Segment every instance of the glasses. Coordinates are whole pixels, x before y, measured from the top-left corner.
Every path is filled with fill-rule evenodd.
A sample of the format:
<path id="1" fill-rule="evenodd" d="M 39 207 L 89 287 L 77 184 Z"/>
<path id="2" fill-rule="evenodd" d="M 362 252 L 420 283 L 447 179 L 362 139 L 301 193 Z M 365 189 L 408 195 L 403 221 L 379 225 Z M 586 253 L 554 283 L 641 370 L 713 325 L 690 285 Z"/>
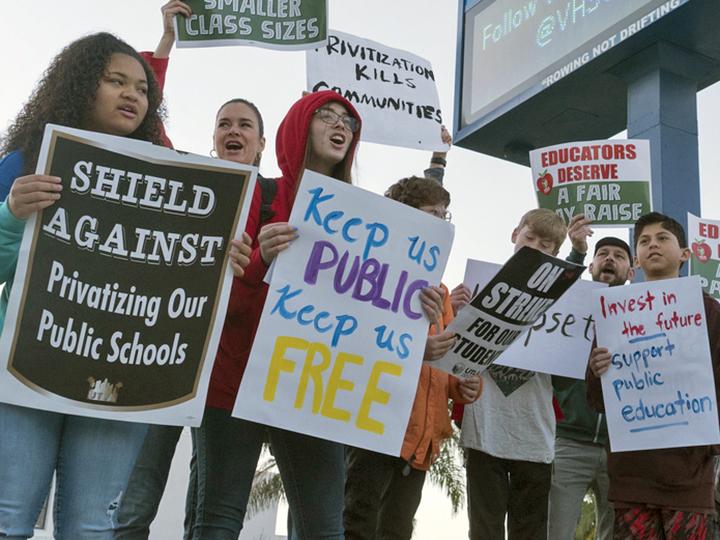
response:
<path id="1" fill-rule="evenodd" d="M 343 125 L 351 132 L 353 133 L 357 132 L 360 126 L 359 122 L 356 118 L 346 114 L 341 115 L 328 108 L 320 108 L 314 112 L 323 122 L 329 125 L 335 125 L 338 121 L 342 121 Z"/>
<path id="2" fill-rule="evenodd" d="M 418 208 L 420 210 L 424 212 L 432 215 L 437 218 L 442 219 L 449 222 L 452 220 L 452 216 L 451 212 L 442 207 L 423 206 Z"/>

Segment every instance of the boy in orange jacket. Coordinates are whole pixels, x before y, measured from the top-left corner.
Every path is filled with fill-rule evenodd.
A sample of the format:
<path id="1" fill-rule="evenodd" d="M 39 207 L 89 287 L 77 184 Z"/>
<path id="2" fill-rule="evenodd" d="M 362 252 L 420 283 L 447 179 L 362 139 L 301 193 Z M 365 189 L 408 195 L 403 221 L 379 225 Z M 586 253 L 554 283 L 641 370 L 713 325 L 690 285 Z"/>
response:
<path id="1" fill-rule="evenodd" d="M 449 398 L 462 403 L 472 402 L 480 395 L 482 383 L 479 377 L 460 380 L 425 363 L 421 369 L 416 395 L 400 456 L 396 457 L 357 448 L 348 448 L 344 522 L 346 540 L 410 539 L 413 531 L 413 519 L 420 502 L 426 472 L 439 453 L 441 441 L 453 435 L 447 406 Z M 399 181 L 388 189 L 385 196 L 446 220 L 451 196 L 437 181 L 418 177 L 411 177 Z M 423 360 L 429 361 L 441 358 L 455 343 L 455 334 L 443 330 L 453 317 L 448 290 L 442 285 L 444 296 L 443 317 L 438 329 L 431 326 Z"/>

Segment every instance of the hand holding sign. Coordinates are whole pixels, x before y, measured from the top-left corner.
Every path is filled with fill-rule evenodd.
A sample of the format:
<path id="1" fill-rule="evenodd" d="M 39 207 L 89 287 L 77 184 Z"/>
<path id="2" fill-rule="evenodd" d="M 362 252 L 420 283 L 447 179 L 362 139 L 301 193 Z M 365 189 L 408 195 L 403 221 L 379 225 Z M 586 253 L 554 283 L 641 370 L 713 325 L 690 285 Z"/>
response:
<path id="1" fill-rule="evenodd" d="M 9 209 L 16 218 L 21 219 L 27 219 L 34 213 L 50 206 L 56 202 L 61 196 L 62 187 L 61 178 L 53 176 L 33 174 L 17 178 L 13 184 L 8 197 L 8 201 Z"/>
<path id="2" fill-rule="evenodd" d="M 442 321 L 443 311 L 443 304 L 444 292 L 442 288 L 435 286 L 431 286 L 423 289 L 420 294 L 420 299 L 423 310 L 428 319 L 431 324 L 438 324 Z"/>
<path id="3" fill-rule="evenodd" d="M 448 130 L 447 130 L 446 126 L 442 125 L 441 128 L 441 139 L 443 143 L 447 145 L 451 145 L 452 143 L 452 136 Z"/>
<path id="4" fill-rule="evenodd" d="M 452 136 L 448 130 L 443 124 L 441 127 L 441 140 L 443 144 L 447 145 L 447 149 L 442 150 L 433 152 L 430 167 L 437 165 L 445 167 L 446 163 L 445 159 L 452 143 Z"/>
<path id="5" fill-rule="evenodd" d="M 461 380 L 458 387 L 462 398 L 465 402 L 474 402 L 479 396 L 483 386 L 483 382 L 481 376 L 478 375 L 470 377 Z"/>
<path id="6" fill-rule="evenodd" d="M 468 304 L 472 298 L 472 292 L 465 284 L 461 283 L 452 290 L 450 297 L 450 299 L 454 315 L 457 315 L 458 311 Z"/>
<path id="7" fill-rule="evenodd" d="M 192 15 L 192 10 L 186 3 L 180 0 L 171 0 L 161 7 L 161 11 L 163 19 L 163 32 L 160 40 L 153 54 L 154 58 L 168 58 L 175 43 L 176 36 L 175 29 L 175 18 L 178 15 L 186 19 Z"/>
<path id="8" fill-rule="evenodd" d="M 258 236 L 258 240 L 261 252 L 261 256 L 266 265 L 270 265 L 276 256 L 281 252 L 288 248 L 291 242 L 298 238 L 297 228 L 285 222 L 277 222 L 263 226 Z"/>
<path id="9" fill-rule="evenodd" d="M 567 234 L 572 244 L 573 249 L 582 254 L 586 254 L 588 249 L 587 238 L 594 234 L 592 228 L 590 228 L 591 220 L 587 219 L 584 214 L 576 214 L 570 221 Z"/>
<path id="10" fill-rule="evenodd" d="M 589 359 L 588 364 L 591 371 L 596 377 L 599 377 L 608 371 L 611 361 L 612 356 L 606 347 L 596 347 L 592 349 Z"/>
<path id="11" fill-rule="evenodd" d="M 431 361 L 440 359 L 454 346 L 456 339 L 456 334 L 453 332 L 445 331 L 441 333 L 428 336 L 423 359 L 425 361 Z"/>
<path id="12" fill-rule="evenodd" d="M 162 6 L 161 11 L 163 18 L 163 36 L 170 36 L 174 41 L 175 35 L 174 22 L 174 18 L 176 15 L 180 15 L 184 17 L 190 17 L 192 14 L 192 10 L 188 4 L 181 0 L 171 0 Z"/>
<path id="13" fill-rule="evenodd" d="M 231 240 L 230 261 L 233 272 L 236 277 L 242 277 L 244 274 L 244 269 L 248 266 L 252 249 L 251 246 L 251 237 L 244 231 L 240 240 L 235 239 Z"/>

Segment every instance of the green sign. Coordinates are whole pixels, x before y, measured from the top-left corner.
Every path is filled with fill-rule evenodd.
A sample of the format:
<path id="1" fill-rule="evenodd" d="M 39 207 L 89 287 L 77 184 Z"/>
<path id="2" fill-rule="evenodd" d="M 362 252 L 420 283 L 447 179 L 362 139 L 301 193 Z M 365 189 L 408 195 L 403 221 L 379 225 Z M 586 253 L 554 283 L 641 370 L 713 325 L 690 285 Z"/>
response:
<path id="1" fill-rule="evenodd" d="M 539 207 L 553 210 L 568 223 L 574 215 L 583 214 L 593 222 L 593 226 L 632 226 L 640 216 L 651 211 L 651 182 L 649 143 L 645 140 L 607 140 L 571 143 L 538 149 L 531 152 L 530 157 L 534 187 Z"/>
<path id="2" fill-rule="evenodd" d="M 688 246 L 691 250 L 691 258 L 689 262 L 689 274 L 700 276 L 701 284 L 705 292 L 720 301 L 720 221 L 701 218 L 688 213 L 688 225 L 687 230 Z"/>
<path id="3" fill-rule="evenodd" d="M 313 49 L 325 43 L 327 39 L 327 0 L 185 0 L 192 10 L 192 16 L 188 17 L 176 16 L 175 22 L 176 32 L 176 43 L 178 47 L 203 47 L 247 45 L 276 49 Z"/>

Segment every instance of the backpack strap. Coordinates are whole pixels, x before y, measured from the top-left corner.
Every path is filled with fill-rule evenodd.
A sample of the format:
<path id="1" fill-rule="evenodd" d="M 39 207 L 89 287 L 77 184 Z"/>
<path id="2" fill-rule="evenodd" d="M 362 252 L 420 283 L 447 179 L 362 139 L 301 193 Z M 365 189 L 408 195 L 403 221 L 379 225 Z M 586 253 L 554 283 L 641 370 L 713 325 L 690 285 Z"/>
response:
<path id="1" fill-rule="evenodd" d="M 261 200 L 262 200 L 260 216 L 260 226 L 261 226 L 270 220 L 275 214 L 271 207 L 277 190 L 277 185 L 275 179 L 258 176 L 257 178 L 260 184 L 261 190 Z"/>

